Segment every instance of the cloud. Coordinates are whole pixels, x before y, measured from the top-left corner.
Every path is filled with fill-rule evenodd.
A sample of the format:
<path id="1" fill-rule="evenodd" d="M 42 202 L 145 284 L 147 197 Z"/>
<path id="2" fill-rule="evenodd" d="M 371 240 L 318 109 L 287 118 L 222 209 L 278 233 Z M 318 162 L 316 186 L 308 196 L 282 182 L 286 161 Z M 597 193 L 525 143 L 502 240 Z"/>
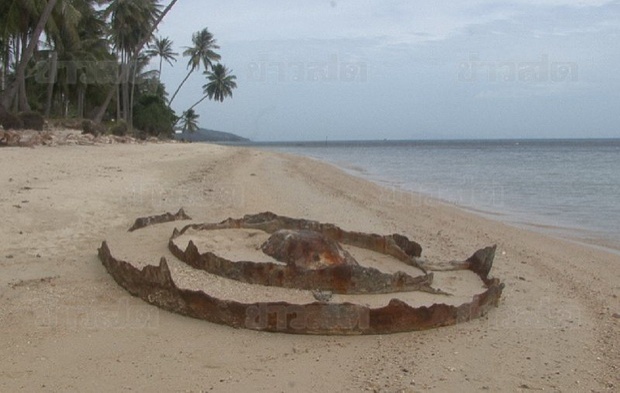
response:
<path id="1" fill-rule="evenodd" d="M 456 2 L 385 0 L 299 0 L 227 1 L 206 5 L 198 0 L 178 2 L 158 34 L 172 37 L 177 47 L 189 45 L 191 33 L 207 26 L 218 40 L 224 63 L 235 71 L 239 82 L 234 99 L 221 103 L 206 102 L 197 109 L 206 126 L 269 139 L 278 139 L 300 130 L 306 139 L 324 139 L 326 134 L 352 138 L 384 130 L 393 137 L 413 137 L 412 130 L 422 133 L 462 127 L 463 134 L 486 135 L 496 126 L 510 121 L 515 134 L 529 113 L 542 106 L 572 119 L 577 111 L 584 114 L 580 124 L 599 122 L 601 131 L 617 130 L 617 120 L 611 112 L 601 114 L 600 107 L 617 105 L 620 79 L 615 66 L 620 60 L 620 54 L 615 50 L 620 29 L 620 1 L 528 0 L 495 1 L 487 0 L 463 0 Z M 333 64 L 335 58 L 341 64 L 363 64 L 364 78 L 347 83 L 333 78 L 326 82 L 314 81 L 309 75 L 316 65 Z M 200 97 L 203 75 L 196 73 L 175 102 L 176 109 L 181 111 Z M 530 81 L 527 73 L 506 74 L 506 70 L 545 62 L 547 80 Z M 186 72 L 183 59 L 176 68 L 164 70 L 164 82 L 175 88 Z M 462 64 L 479 61 L 477 80 L 462 81 Z M 509 119 L 499 116 L 488 123 L 477 120 L 489 112 L 506 114 L 509 109 L 514 116 Z M 578 80 L 562 81 L 562 72 L 572 69 L 569 63 L 576 65 Z M 569 99 L 573 110 L 561 105 Z"/>
<path id="2" fill-rule="evenodd" d="M 373 0 L 361 2 L 356 0 L 324 1 L 308 0 L 304 1 L 272 0 L 258 2 L 243 0 L 232 0 L 209 5 L 210 23 L 214 22 L 223 37 L 233 40 L 284 40 L 309 38 L 320 39 L 335 39 L 369 37 L 385 37 L 394 42 L 421 42 L 427 40 L 445 39 L 472 24 L 481 24 L 517 17 L 536 9 L 601 7 L 613 2 L 605 0 L 584 0 L 580 1 L 568 0 L 515 0 L 508 2 L 499 2 L 487 0 L 470 0 L 455 2 L 441 2 L 426 0 L 411 1 L 399 0 L 385 1 Z M 188 1 L 184 7 L 189 8 L 204 6 L 196 1 Z M 192 15 L 196 13 L 189 12 L 184 15 Z"/>

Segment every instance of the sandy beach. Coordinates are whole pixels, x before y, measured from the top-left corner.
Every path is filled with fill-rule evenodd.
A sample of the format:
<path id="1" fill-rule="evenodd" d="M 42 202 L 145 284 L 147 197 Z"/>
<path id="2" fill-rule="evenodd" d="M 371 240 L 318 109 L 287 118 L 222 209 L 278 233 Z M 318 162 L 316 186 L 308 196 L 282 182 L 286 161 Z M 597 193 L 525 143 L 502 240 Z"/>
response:
<path id="1" fill-rule="evenodd" d="M 331 165 L 313 160 L 252 149 L 202 144 L 150 144 L 0 148 L 0 211 L 2 216 L 0 255 L 0 349 L 0 392 L 26 391 L 313 392 L 457 392 L 490 391 L 611 392 L 620 390 L 620 255 L 517 228 L 421 196 L 390 190 L 349 175 Z M 348 230 L 384 234 L 401 233 L 423 245 L 425 257 L 445 260 L 460 259 L 478 248 L 497 244 L 497 253 L 491 275 L 502 279 L 506 286 L 499 307 L 482 319 L 429 331 L 357 337 L 288 335 L 236 329 L 165 312 L 129 295 L 108 274 L 96 255 L 102 240 L 122 237 L 137 217 L 176 211 L 181 207 L 197 222 L 211 222 L 267 211 L 283 215 L 332 223 Z M 149 258 L 165 251 L 165 244 L 158 242 L 149 251 Z"/>

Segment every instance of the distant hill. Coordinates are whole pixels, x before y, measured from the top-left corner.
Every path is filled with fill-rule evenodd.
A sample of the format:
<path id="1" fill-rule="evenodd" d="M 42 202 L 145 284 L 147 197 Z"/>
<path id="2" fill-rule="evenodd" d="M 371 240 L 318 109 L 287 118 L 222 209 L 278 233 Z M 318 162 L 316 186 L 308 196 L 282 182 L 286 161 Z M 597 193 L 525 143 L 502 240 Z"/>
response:
<path id="1" fill-rule="evenodd" d="M 205 129 L 200 128 L 196 131 L 192 133 L 186 131 L 186 132 L 175 134 L 175 139 L 179 140 L 183 139 L 187 141 L 198 142 L 246 142 L 250 140 L 231 133 Z"/>

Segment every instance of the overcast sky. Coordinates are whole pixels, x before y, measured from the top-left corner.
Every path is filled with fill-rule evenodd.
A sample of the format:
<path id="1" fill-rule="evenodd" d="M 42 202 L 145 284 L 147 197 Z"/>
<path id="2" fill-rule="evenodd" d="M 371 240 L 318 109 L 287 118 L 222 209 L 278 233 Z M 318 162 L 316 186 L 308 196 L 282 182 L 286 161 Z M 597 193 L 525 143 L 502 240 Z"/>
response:
<path id="1" fill-rule="evenodd" d="M 514 0 L 510 1 L 468 0 L 445 2 L 425 0 L 408 1 L 392 0 L 231 0 L 224 2 L 196 0 L 180 0 L 161 25 L 158 34 L 172 38 L 177 52 L 190 45 L 192 33 L 206 27 L 212 32 L 221 48 L 222 63 L 233 70 L 238 82 L 233 98 L 222 102 L 204 101 L 197 109 L 202 127 L 236 133 L 256 141 L 297 140 L 519 138 L 620 137 L 620 1 L 590 0 Z M 205 76 L 196 71 L 172 106 L 179 114 L 200 98 Z M 162 78 L 169 92 L 173 92 L 185 75 L 187 58 L 180 58 L 174 67 L 164 67 Z"/>

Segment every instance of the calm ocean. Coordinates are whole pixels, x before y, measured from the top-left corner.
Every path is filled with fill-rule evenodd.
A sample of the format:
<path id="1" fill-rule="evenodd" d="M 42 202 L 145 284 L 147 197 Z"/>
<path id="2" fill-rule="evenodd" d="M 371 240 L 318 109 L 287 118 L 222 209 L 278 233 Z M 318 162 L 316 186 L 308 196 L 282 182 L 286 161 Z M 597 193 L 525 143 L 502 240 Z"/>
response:
<path id="1" fill-rule="evenodd" d="M 311 157 L 332 163 L 351 173 L 394 188 L 412 191 L 463 207 L 508 223 L 608 247 L 620 250 L 620 139 L 607 140 L 520 140 L 498 141 L 402 141 L 267 143 L 252 144 L 261 148 Z M 424 197 L 414 198 L 406 203 L 424 203 Z"/>

